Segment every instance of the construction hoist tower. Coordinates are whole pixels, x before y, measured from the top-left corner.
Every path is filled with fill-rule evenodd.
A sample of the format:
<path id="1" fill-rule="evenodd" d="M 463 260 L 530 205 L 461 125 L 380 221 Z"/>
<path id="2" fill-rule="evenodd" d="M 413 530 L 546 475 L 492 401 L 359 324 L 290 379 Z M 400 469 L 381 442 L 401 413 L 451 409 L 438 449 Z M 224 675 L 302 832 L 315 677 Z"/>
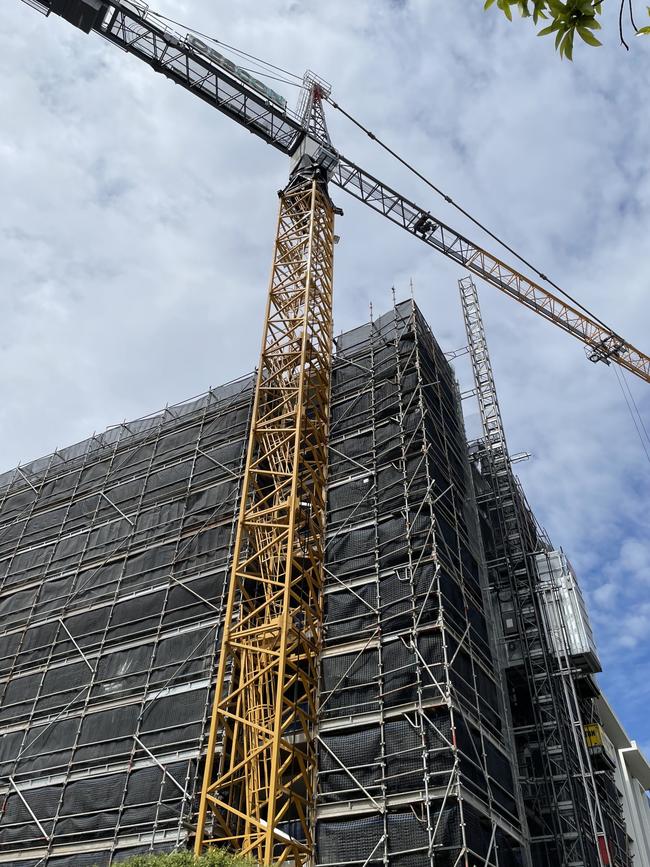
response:
<path id="1" fill-rule="evenodd" d="M 306 133 L 294 157 L 289 183 L 280 194 L 279 216 L 230 582 L 195 843 L 197 855 L 209 844 L 232 846 L 263 864 L 306 864 L 313 852 L 317 667 L 321 638 L 326 479 L 332 345 L 333 222 L 335 209 L 328 195 L 327 181 L 337 157 L 321 143 L 327 131 L 321 103 L 323 84 L 311 77 L 305 109 L 309 130 L 318 129 L 318 143 Z"/>
<path id="2" fill-rule="evenodd" d="M 522 676 L 521 684 L 531 716 L 523 726 L 514 726 L 518 755 L 535 755 L 535 771 L 522 780 L 526 805 L 541 825 L 529 824 L 534 863 L 555 863 L 580 867 L 602 867 L 611 863 L 596 786 L 585 742 L 576 693 L 567 659 L 560 666 L 554 654 L 534 560 L 535 555 L 544 553 L 538 546 L 537 534 L 521 507 L 521 496 L 513 473 L 490 360 L 476 285 L 470 275 L 458 282 L 482 429 L 480 452 L 481 472 L 491 485 L 491 493 L 485 501 L 495 532 L 495 549 L 487 560 L 489 587 L 493 606 L 507 630 L 506 638 L 518 644 L 517 664 Z"/>

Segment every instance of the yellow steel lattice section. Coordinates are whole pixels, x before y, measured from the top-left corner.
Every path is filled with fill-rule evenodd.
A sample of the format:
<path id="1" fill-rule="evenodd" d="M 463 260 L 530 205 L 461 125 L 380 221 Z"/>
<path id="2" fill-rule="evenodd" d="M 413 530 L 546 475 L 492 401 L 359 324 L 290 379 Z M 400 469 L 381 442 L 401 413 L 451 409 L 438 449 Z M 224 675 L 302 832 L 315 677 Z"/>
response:
<path id="1" fill-rule="evenodd" d="M 197 854 L 208 844 L 232 846 L 264 864 L 281 863 L 307 864 L 312 853 L 317 666 L 322 620 L 322 581 L 332 333 L 333 209 L 326 191 L 317 179 L 294 182 L 282 193 L 277 234 L 241 506 L 227 606 L 196 839 Z"/>

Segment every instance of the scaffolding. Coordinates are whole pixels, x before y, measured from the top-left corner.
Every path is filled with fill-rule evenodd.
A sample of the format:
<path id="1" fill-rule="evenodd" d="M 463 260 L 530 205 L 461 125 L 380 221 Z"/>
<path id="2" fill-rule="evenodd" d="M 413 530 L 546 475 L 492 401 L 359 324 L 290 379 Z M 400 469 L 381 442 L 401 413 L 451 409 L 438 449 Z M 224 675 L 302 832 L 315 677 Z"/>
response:
<path id="1" fill-rule="evenodd" d="M 317 863 L 323 866 L 366 865 L 519 865 L 525 845 L 522 818 L 513 783 L 513 764 L 484 607 L 480 550 L 458 390 L 450 367 L 413 302 L 405 302 L 371 323 L 338 338 L 334 364 L 325 589 L 325 645 L 321 660 Z"/>
<path id="2" fill-rule="evenodd" d="M 622 817 L 611 797 L 605 807 L 600 793 L 608 787 L 605 782 L 598 783 L 585 738 L 584 725 L 593 712 L 593 698 L 599 693 L 591 675 L 600 669 L 584 605 L 575 577 L 561 551 L 555 551 L 536 521 L 511 467 L 476 289 L 471 276 L 458 281 L 483 434 L 474 449 L 474 468 L 486 550 L 490 592 L 502 644 L 520 778 L 528 820 L 533 860 L 536 867 L 557 864 L 566 867 L 600 867 L 607 864 L 630 865 L 617 833 Z"/>
<path id="3" fill-rule="evenodd" d="M 495 576 L 524 575 L 504 538 L 504 526 L 521 528 L 523 549 L 549 558 L 535 573 L 528 556 L 524 597 L 540 616 L 549 597 L 561 609 L 562 582 L 550 577 L 557 561 L 508 465 L 491 464 L 480 442 L 470 461 L 454 374 L 413 301 L 337 338 L 333 365 L 324 600 L 324 645 L 319 668 L 315 863 L 320 867 L 475 867 L 560 866 L 557 826 L 575 853 L 590 824 L 589 801 L 597 797 L 613 867 L 630 867 L 627 838 L 612 769 L 604 756 L 584 746 L 578 726 L 558 703 L 566 754 L 550 749 L 558 801 L 540 799 L 549 790 L 522 660 L 522 637 L 513 627 L 512 596 L 500 597 Z M 249 376 L 135 422 L 126 423 L 0 476 L 0 862 L 25 867 L 107 867 L 137 853 L 187 848 L 194 834 L 244 471 L 255 381 Z M 542 620 L 543 634 L 534 633 L 528 609 L 530 652 L 552 687 L 556 703 L 567 689 L 582 724 L 598 725 L 593 653 L 576 654 L 568 634 L 561 645 L 553 617 Z M 494 471 L 506 467 L 510 501 L 497 498 Z M 586 790 L 578 755 L 596 783 Z M 507 502 L 516 512 L 516 524 L 504 524 Z"/>
<path id="4" fill-rule="evenodd" d="M 0 476 L 0 796 L 4 804 L 0 821 L 0 863 L 33 867 L 104 867 L 136 853 L 184 847 L 195 804 L 197 777 L 211 705 L 211 682 L 236 515 L 253 387 L 249 376 L 139 421 L 121 425 Z"/>

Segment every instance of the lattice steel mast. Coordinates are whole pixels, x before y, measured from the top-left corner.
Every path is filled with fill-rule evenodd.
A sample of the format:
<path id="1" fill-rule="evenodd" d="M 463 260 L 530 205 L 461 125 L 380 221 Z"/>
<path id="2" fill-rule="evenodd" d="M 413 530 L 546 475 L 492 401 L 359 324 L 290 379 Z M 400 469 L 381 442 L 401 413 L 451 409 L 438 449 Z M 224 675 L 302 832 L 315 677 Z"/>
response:
<path id="1" fill-rule="evenodd" d="M 306 136 L 286 188 L 280 194 L 280 210 L 236 540 L 195 845 L 197 855 L 207 843 L 229 845 L 267 865 L 272 863 L 302 865 L 311 858 L 313 843 L 317 666 L 321 639 L 323 551 L 332 346 L 332 285 L 334 209 L 326 188 L 333 155 Z M 312 80 L 307 108 L 312 124 L 326 130 L 321 104 L 321 86 Z"/>

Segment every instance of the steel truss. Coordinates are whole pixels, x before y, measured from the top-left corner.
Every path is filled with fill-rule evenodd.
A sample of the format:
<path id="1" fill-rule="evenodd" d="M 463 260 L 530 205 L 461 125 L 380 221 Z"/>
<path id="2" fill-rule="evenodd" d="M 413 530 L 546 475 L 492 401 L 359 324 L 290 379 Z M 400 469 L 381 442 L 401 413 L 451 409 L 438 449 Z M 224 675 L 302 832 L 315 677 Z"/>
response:
<path id="1" fill-rule="evenodd" d="M 567 649 L 569 643 L 565 633 L 557 646 L 565 650 L 559 655 L 552 644 L 532 555 L 543 551 L 535 523 L 512 472 L 475 284 L 470 276 L 458 282 L 483 432 L 483 441 L 480 451 L 481 473 L 492 488 L 484 500 L 494 532 L 494 549 L 487 565 L 494 606 L 504 620 L 508 617 L 516 624 L 509 639 L 519 642 L 518 666 L 523 669 L 530 716 L 525 725 L 514 724 L 525 800 L 532 818 L 531 834 L 534 856 L 537 845 L 537 858 L 555 857 L 560 865 L 597 865 L 608 862 L 599 855 L 598 841 L 605 838 L 602 816 L 593 774 L 585 746 L 578 699 Z M 522 755 L 536 756 L 535 768 L 526 772 Z"/>
<path id="2" fill-rule="evenodd" d="M 321 643 L 323 549 L 332 344 L 333 208 L 322 180 L 297 173 L 280 197 L 280 211 L 237 533 L 196 836 L 196 853 L 211 843 L 230 846 L 256 858 L 262 864 L 306 864 L 313 849 L 313 791 L 315 772 L 314 730 L 316 722 L 317 661 Z M 214 761 L 218 734 L 221 739 L 221 759 Z"/>

